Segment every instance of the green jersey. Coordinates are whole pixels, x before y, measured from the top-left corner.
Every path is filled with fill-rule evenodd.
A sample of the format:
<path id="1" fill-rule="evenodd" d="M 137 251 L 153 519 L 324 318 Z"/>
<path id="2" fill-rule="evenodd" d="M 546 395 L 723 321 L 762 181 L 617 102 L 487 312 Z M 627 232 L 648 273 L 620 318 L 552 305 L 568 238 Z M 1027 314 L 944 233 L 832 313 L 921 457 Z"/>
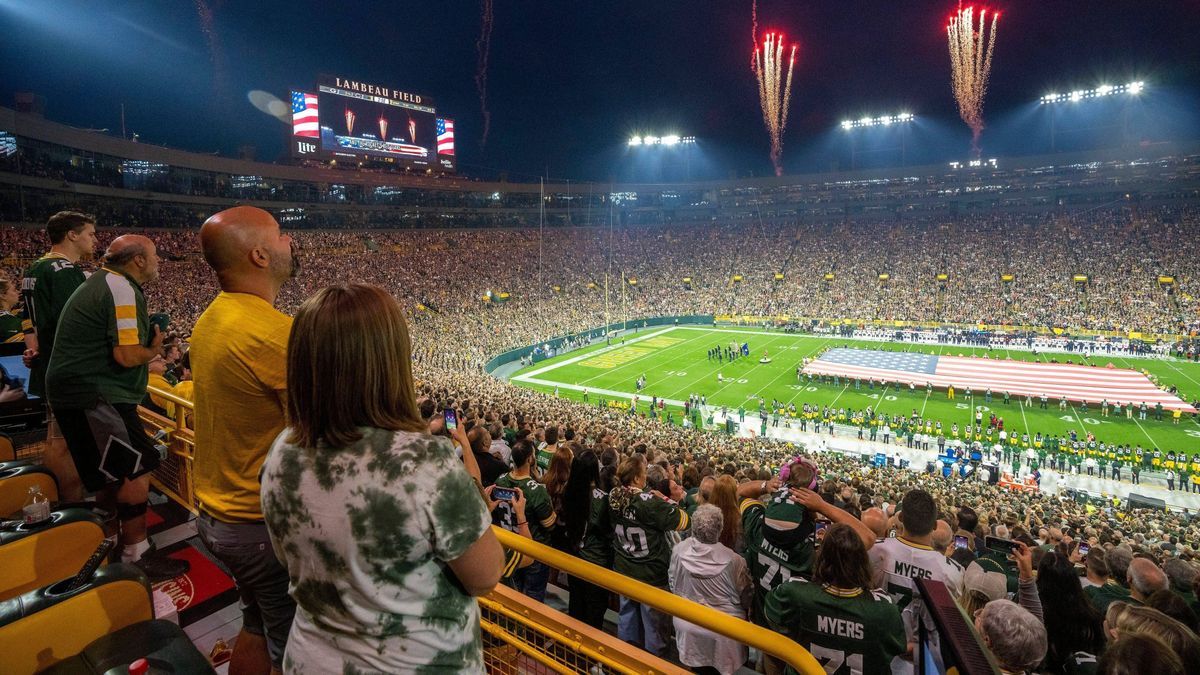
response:
<path id="1" fill-rule="evenodd" d="M 752 620 L 764 625 L 763 607 L 767 594 L 781 584 L 792 578 L 810 575 L 814 557 L 814 529 L 810 520 L 803 517 L 803 508 L 793 504 L 786 499 L 787 491 L 782 491 L 771 497 L 772 505 L 781 510 L 791 505 L 798 511 L 785 518 L 790 521 L 799 523 L 793 530 L 775 530 L 769 540 L 766 524 L 767 507 L 759 500 L 743 499 L 740 505 L 746 558 L 753 583 L 754 593 L 750 616 Z"/>
<path id="2" fill-rule="evenodd" d="M 547 471 L 556 452 L 558 446 L 551 446 L 547 445 L 546 447 L 537 451 L 536 456 L 536 464 L 541 473 Z"/>
<path id="3" fill-rule="evenodd" d="M 863 673 L 885 673 L 890 672 L 892 661 L 906 651 L 901 612 L 885 592 L 877 590 L 868 592 L 860 588 L 851 590 L 822 586 L 799 579 L 794 579 L 774 589 L 767 597 L 765 610 L 768 621 L 810 651 L 829 675 L 857 675 Z"/>
<path id="4" fill-rule="evenodd" d="M 1135 604 L 1141 604 L 1131 598 L 1129 590 L 1114 582 L 1110 581 L 1100 586 L 1089 586 L 1084 588 L 1084 593 L 1095 609 L 1102 615 L 1106 613 L 1109 605 L 1113 602 L 1120 601 Z"/>
<path id="5" fill-rule="evenodd" d="M 0 343 L 18 342 L 23 339 L 23 334 L 22 321 L 20 317 L 8 311 L 0 311 Z"/>
<path id="6" fill-rule="evenodd" d="M 516 478 L 510 473 L 500 476 L 495 483 L 497 487 L 521 490 L 526 500 L 524 512 L 532 538 L 539 543 L 550 545 L 551 531 L 556 522 L 556 515 L 551 504 L 550 498 L 545 486 L 531 477 Z M 509 531 L 518 532 L 519 528 L 516 514 L 509 501 L 501 501 L 493 513 L 493 522 Z"/>
<path id="7" fill-rule="evenodd" d="M 690 522 L 685 511 L 653 494 L 626 487 L 616 487 L 609 495 L 610 516 L 613 529 L 614 571 L 642 582 L 661 588 L 668 587 L 668 570 L 672 544 L 668 539 L 668 532 L 685 530 Z"/>
<path id="8" fill-rule="evenodd" d="M 94 274 L 71 295 L 58 320 L 54 348 L 46 375 L 47 398 L 53 407 L 82 409 L 91 407 L 100 399 L 108 403 L 140 404 L 145 397 L 148 378 L 148 365 L 126 368 L 115 361 L 113 351 L 116 346 L 144 346 L 150 342 L 150 329 L 144 295 L 137 281 L 119 272 L 103 268 Z"/>
<path id="9" fill-rule="evenodd" d="M 593 488 L 589 508 L 588 520 L 578 555 L 583 560 L 608 568 L 612 567 L 613 554 L 612 537 L 612 528 L 610 523 L 608 503 L 608 494 L 597 488 Z"/>
<path id="10" fill-rule="evenodd" d="M 28 390 L 32 396 L 45 396 L 45 375 L 51 356 L 59 319 L 68 300 L 77 288 L 87 280 L 82 269 L 62 254 L 50 252 L 34 262 L 26 271 L 21 284 L 26 316 L 22 326 L 25 333 L 37 333 L 39 352 L 32 365 Z"/>

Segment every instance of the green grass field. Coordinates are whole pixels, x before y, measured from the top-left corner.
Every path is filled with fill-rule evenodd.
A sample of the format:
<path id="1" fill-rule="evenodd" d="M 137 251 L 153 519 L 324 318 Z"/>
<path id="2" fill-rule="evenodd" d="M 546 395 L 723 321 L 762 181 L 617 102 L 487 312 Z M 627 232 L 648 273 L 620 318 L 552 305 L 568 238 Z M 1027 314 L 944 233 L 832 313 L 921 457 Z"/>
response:
<path id="1" fill-rule="evenodd" d="M 551 393 L 558 386 L 559 396 L 582 400 L 583 388 L 588 388 L 590 404 L 615 400 L 627 402 L 635 391 L 637 377 L 644 375 L 647 383 L 638 400 L 648 403 L 652 395 L 667 399 L 668 407 L 676 410 L 673 419 L 679 424 L 681 403 L 692 393 L 705 395 L 709 406 L 746 407 L 748 415 L 757 411 L 756 397 L 794 403 L 798 409 L 803 403 L 860 409 L 871 405 L 880 413 L 909 415 L 915 408 L 921 416 L 941 421 L 947 434 L 955 421 L 961 426 L 973 421 L 972 405 L 983 406 L 985 422 L 991 410 L 1004 419 L 1006 430 L 1064 436 L 1073 427 L 1078 433 L 1093 432 L 1100 441 L 1193 452 L 1200 451 L 1200 421 L 1186 415 L 1177 427 L 1165 412 L 1162 421 L 1133 419 L 1102 417 L 1096 405 L 1083 414 L 1072 408 L 1060 412 L 1055 398 L 1047 411 L 1039 409 L 1037 400 L 1028 408 L 1015 398 L 1006 407 L 998 394 L 987 404 L 979 391 L 973 401 L 947 400 L 945 392 L 888 388 L 856 390 L 843 379 L 842 386 L 796 381 L 796 369 L 803 357 L 812 355 L 826 347 L 849 343 L 868 348 L 895 348 L 899 345 L 746 329 L 685 326 L 628 333 L 622 344 L 607 348 L 603 343 L 536 363 L 513 374 L 514 384 Z M 1057 354 L 1058 362 L 1094 363 L 1153 372 L 1162 383 L 1175 385 L 1188 401 L 1200 390 L 1200 364 L 1169 360 L 1104 357 L 1090 361 L 1081 356 Z M 733 341 L 750 343 L 751 356 L 729 363 L 709 362 L 706 350 Z M 987 352 L 955 345 L 902 345 L 907 349 L 956 355 Z M 1048 358 L 1026 352 L 1004 350 L 1013 359 L 1032 360 Z M 760 365 L 758 358 L 767 349 L 773 362 Z M 718 371 L 726 380 L 717 382 Z"/>

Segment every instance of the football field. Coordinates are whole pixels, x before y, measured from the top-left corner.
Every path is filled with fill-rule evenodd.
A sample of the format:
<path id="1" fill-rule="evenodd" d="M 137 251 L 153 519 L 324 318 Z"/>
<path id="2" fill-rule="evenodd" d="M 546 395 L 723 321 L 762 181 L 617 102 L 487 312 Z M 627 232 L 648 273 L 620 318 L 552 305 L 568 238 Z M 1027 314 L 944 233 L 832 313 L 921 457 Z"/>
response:
<path id="1" fill-rule="evenodd" d="M 1044 411 L 1036 400 L 1028 407 L 1015 397 L 1006 406 L 998 392 L 989 403 L 979 391 L 970 399 L 948 400 L 945 391 L 888 387 L 869 388 L 864 381 L 857 390 L 844 378 L 838 385 L 798 379 L 796 371 L 804 357 L 813 356 L 827 347 L 848 345 L 871 349 L 899 349 L 957 356 L 985 353 L 989 350 L 953 345 L 922 345 L 861 341 L 840 337 L 822 337 L 752 329 L 682 326 L 644 329 L 608 346 L 602 343 L 539 362 L 512 375 L 515 384 L 582 401 L 586 389 L 589 405 L 607 405 L 615 400 L 627 404 L 636 391 L 637 379 L 645 377 L 645 387 L 639 394 L 639 413 L 647 411 L 651 397 L 664 398 L 676 424 L 680 423 L 682 404 L 691 394 L 706 396 L 708 406 L 745 407 L 748 417 L 757 414 L 759 397 L 791 403 L 799 410 L 804 403 L 859 410 L 871 405 L 878 413 L 909 416 L 915 411 L 923 418 L 941 421 L 948 438 L 952 424 L 974 424 L 974 409 L 983 410 L 985 424 L 992 411 L 1003 419 L 1007 432 L 1065 436 L 1073 428 L 1081 438 L 1090 431 L 1099 441 L 1200 453 L 1200 421 L 1185 414 L 1179 425 L 1173 425 L 1168 411 L 1158 422 L 1151 411 L 1146 420 L 1102 416 L 1096 405 L 1081 413 L 1073 406 L 1061 411 L 1055 398 Z M 1177 386 L 1183 399 L 1192 401 L 1200 388 L 1200 364 L 1175 360 L 1129 359 L 1115 356 L 1087 357 L 1069 354 L 1035 354 L 1023 351 L 992 350 L 992 355 L 1027 361 L 1054 359 L 1060 361 L 1150 371 L 1164 384 Z M 749 343 L 750 356 L 723 363 L 707 358 L 708 349 L 728 346 L 730 342 Z M 758 362 L 766 350 L 772 362 Z"/>

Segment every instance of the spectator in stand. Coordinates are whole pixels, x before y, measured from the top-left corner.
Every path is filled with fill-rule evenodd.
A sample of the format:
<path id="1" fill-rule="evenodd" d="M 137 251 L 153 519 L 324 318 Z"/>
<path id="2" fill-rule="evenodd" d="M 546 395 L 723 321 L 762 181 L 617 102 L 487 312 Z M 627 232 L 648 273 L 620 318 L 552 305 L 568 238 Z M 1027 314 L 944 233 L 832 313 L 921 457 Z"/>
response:
<path id="1" fill-rule="evenodd" d="M 741 525 L 741 516 L 739 512 L 738 484 L 734 477 L 727 474 L 723 474 L 716 478 L 712 491 L 706 502 L 720 509 L 723 515 L 722 521 L 723 525 L 720 537 L 721 543 L 728 548 L 740 554 L 744 553 L 745 545 Z"/>
<path id="2" fill-rule="evenodd" d="M 1109 570 L 1109 576 L 1104 584 L 1085 588 L 1085 594 L 1099 613 L 1106 613 L 1111 603 L 1118 601 L 1126 602 L 1130 601 L 1130 590 L 1126 584 L 1128 577 L 1128 570 L 1132 560 L 1132 552 L 1127 546 L 1116 546 L 1104 552 L 1104 558 Z"/>
<path id="3" fill-rule="evenodd" d="M 496 480 L 495 486 L 522 491 L 526 504 L 524 511 L 527 522 L 519 520 L 516 513 L 503 501 L 493 514 L 493 523 L 513 532 L 519 532 L 521 526 L 527 523 L 534 541 L 548 546 L 552 545 L 552 532 L 558 520 L 545 487 L 531 476 L 534 460 L 534 448 L 528 440 L 520 440 L 512 446 L 513 469 Z M 549 575 L 549 568 L 544 562 L 536 561 L 528 566 L 517 570 L 509 581 L 519 591 L 540 602 L 544 602 Z"/>
<path id="4" fill-rule="evenodd" d="M 1192 605 L 1196 605 L 1197 599 L 1192 589 L 1195 582 L 1200 575 L 1200 570 L 1193 564 L 1179 558 L 1170 558 L 1163 563 L 1163 570 L 1170 580 L 1170 588 L 1188 603 Z"/>
<path id="5" fill-rule="evenodd" d="M 565 513 L 563 495 L 569 479 L 574 453 L 570 443 L 559 444 L 555 451 L 548 468 L 541 477 L 556 517 L 556 524 L 551 532 L 550 545 L 559 550 L 569 552 L 570 546 L 567 541 L 567 534 L 565 526 Z"/>
<path id="6" fill-rule="evenodd" d="M 545 428 L 543 436 L 544 445 L 538 449 L 536 463 L 538 475 L 541 476 L 549 469 L 550 464 L 558 449 L 559 431 L 557 425 L 552 425 Z"/>
<path id="7" fill-rule="evenodd" d="M 1140 604 L 1144 604 L 1147 598 L 1156 591 L 1169 589 L 1168 579 L 1161 569 L 1150 559 L 1138 557 L 1131 562 L 1128 571 L 1131 599 Z"/>
<path id="8" fill-rule="evenodd" d="M 493 441 L 487 429 L 480 425 L 475 425 L 467 434 L 469 443 L 476 462 L 480 466 L 481 481 L 484 488 L 493 485 L 498 478 L 508 471 L 508 466 L 490 452 Z"/>
<path id="9" fill-rule="evenodd" d="M 200 240 L 205 260 L 216 274 L 221 291 L 195 323 L 190 354 L 195 380 L 195 458 L 193 462 L 194 489 L 200 512 L 196 525 L 203 544 L 231 573 L 241 597 L 243 622 L 229 667 L 232 673 L 280 671 L 296 605 L 288 593 L 288 572 L 273 552 L 260 501 L 259 471 L 272 443 L 285 426 L 287 343 L 293 320 L 273 307 L 283 285 L 299 271 L 291 241 L 268 212 L 252 207 L 237 207 L 214 214 L 201 228 Z"/>
<path id="10" fill-rule="evenodd" d="M 1107 556 L 1105 551 L 1100 548 L 1089 550 L 1085 563 L 1085 576 L 1079 578 L 1080 584 L 1085 592 L 1090 588 L 1100 588 L 1109 582 L 1109 570 L 1106 560 Z M 1090 603 L 1091 598 L 1087 596 Z"/>
<path id="11" fill-rule="evenodd" d="M 697 506 L 691 520 L 691 536 L 672 549 L 669 572 L 669 585 L 672 593 L 739 619 L 745 619 L 751 591 L 751 581 L 745 559 L 720 541 L 724 516 L 720 508 L 711 504 Z M 743 666 L 747 657 L 747 648 L 735 640 L 675 617 L 673 621 L 680 662 L 700 673 L 713 672 L 730 675 Z"/>
<path id="12" fill-rule="evenodd" d="M 917 621 L 924 621 L 930 633 L 936 632 L 931 619 L 920 602 L 913 579 L 920 577 L 944 582 L 954 598 L 960 596 L 962 591 L 962 570 L 959 565 L 931 547 L 932 534 L 936 525 L 937 507 L 931 495 L 923 490 L 910 490 L 902 499 L 898 516 L 902 531 L 897 537 L 886 539 L 870 549 L 875 586 L 889 589 L 893 600 L 903 611 L 910 653 L 917 638 Z"/>
<path id="13" fill-rule="evenodd" d="M 12 312 L 21 299 L 20 286 L 7 277 L 0 277 L 0 343 L 18 342 L 23 340 L 24 336 L 21 318 Z"/>
<path id="14" fill-rule="evenodd" d="M 482 671 L 483 657 L 477 596 L 489 593 L 499 580 L 505 556 L 490 527 L 491 519 L 477 485 L 478 473 L 463 425 L 451 431 L 455 443 L 466 450 L 460 463 L 451 444 L 430 434 L 415 405 L 408 332 L 398 303 L 379 287 L 349 283 L 324 289 L 304 304 L 298 312 L 288 341 L 288 429 L 275 441 L 262 467 L 262 507 L 276 555 L 285 562 L 299 608 L 289 634 L 283 667 L 286 672 L 400 672 L 432 667 L 466 671 Z"/>
<path id="15" fill-rule="evenodd" d="M 612 486 L 603 485 L 598 457 L 593 450 L 586 449 L 574 457 L 562 499 L 568 551 L 586 561 L 607 569 L 612 567 L 613 553 L 609 520 L 608 491 Z M 571 576 L 569 580 L 569 598 L 568 613 L 573 617 L 597 629 L 603 629 L 605 612 L 609 604 L 609 591 L 580 577 Z"/>
<path id="16" fill-rule="evenodd" d="M 96 222 L 94 216 L 75 211 L 61 211 L 50 217 L 45 227 L 51 248 L 24 272 L 21 287 L 26 316 L 22 324 L 25 346 L 23 359 L 30 372 L 26 390 L 29 396 L 46 397 L 45 380 L 60 318 L 68 299 L 86 279 L 85 273 L 78 263 L 92 259 L 96 246 Z M 48 416 L 46 444 L 43 461 L 56 478 L 60 498 L 65 501 L 77 501 L 83 498 L 83 487 L 62 432 L 51 409 Z"/>
<path id="17" fill-rule="evenodd" d="M 1074 564 L 1060 551 L 1050 551 L 1043 556 L 1038 566 L 1037 585 L 1048 642 L 1048 650 L 1041 670 L 1054 673 L 1077 672 L 1083 664 L 1093 662 L 1102 651 L 1105 643 L 1102 617 L 1091 605 L 1084 594 Z"/>
<path id="18" fill-rule="evenodd" d="M 1149 634 L 1163 641 L 1182 660 L 1189 675 L 1200 672 L 1200 638 L 1185 625 L 1155 609 L 1123 603 L 1113 603 L 1105 622 L 1110 638 L 1116 641 L 1134 634 Z"/>
<path id="19" fill-rule="evenodd" d="M 120 530 L 108 533 L 121 543 L 121 561 L 137 564 L 153 581 L 164 581 L 188 572 L 188 562 L 154 555 L 146 524 L 149 472 L 158 466 L 159 456 L 138 415 L 138 406 L 146 395 L 149 362 L 160 353 L 163 335 L 158 326 L 150 324 L 142 287 L 158 279 L 158 259 L 154 243 L 141 235 L 126 235 L 113 240 L 105 255 L 105 265 L 74 291 L 58 318 L 54 348 L 45 377 L 46 396 L 71 453 L 77 474 L 88 491 L 100 493 L 97 500 L 102 507 L 116 512 Z M 141 457 L 128 468 L 102 462 L 113 447 L 125 447 Z"/>
<path id="20" fill-rule="evenodd" d="M 1184 665 L 1180 657 L 1162 640 L 1149 633 L 1135 633 L 1116 640 L 1109 645 L 1098 662 L 1096 672 L 1100 675 L 1142 675 L 1147 672 L 1156 675 L 1186 675 Z"/>
<path id="21" fill-rule="evenodd" d="M 622 462 L 617 472 L 619 483 L 609 494 L 610 517 L 614 533 L 614 571 L 634 579 L 665 590 L 669 587 L 670 542 L 667 535 L 672 532 L 686 530 L 690 522 L 687 514 L 659 491 L 644 491 L 648 472 L 645 457 L 640 454 L 635 454 Z M 626 597 L 621 597 L 617 637 L 624 641 L 637 644 L 656 656 L 665 654 L 670 627 L 670 618 L 653 608 Z"/>
<path id="22" fill-rule="evenodd" d="M 1195 633 L 1200 632 L 1200 624 L 1195 613 L 1181 596 L 1171 590 L 1160 590 L 1153 593 L 1146 601 L 1145 606 L 1159 611 L 1169 617 L 1178 621 L 1186 626 Z"/>
<path id="23" fill-rule="evenodd" d="M 866 673 L 886 672 L 902 663 L 907 648 L 905 630 L 900 611 L 885 592 L 876 589 L 871 580 L 872 572 L 866 546 L 859 531 L 850 525 L 838 523 L 829 527 L 817 552 L 811 583 L 799 577 L 778 586 L 767 596 L 765 611 L 768 621 L 821 659 L 828 672 L 845 672 Z"/>
<path id="24" fill-rule="evenodd" d="M 1045 657 L 1047 650 L 1047 632 L 1041 621 L 1027 610 L 1009 600 L 993 600 L 975 614 L 975 628 L 1004 673 L 1024 673 L 1032 671 Z"/>

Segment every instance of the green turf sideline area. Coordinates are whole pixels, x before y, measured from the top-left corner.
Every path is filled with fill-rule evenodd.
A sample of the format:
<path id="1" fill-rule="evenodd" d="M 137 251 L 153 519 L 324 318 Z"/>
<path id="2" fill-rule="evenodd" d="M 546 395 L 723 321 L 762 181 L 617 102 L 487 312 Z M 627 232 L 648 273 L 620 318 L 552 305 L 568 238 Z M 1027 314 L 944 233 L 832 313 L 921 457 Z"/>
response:
<path id="1" fill-rule="evenodd" d="M 923 387 L 910 392 L 907 387 L 869 390 L 865 382 L 858 391 L 843 379 L 840 386 L 797 380 L 796 370 L 804 356 L 812 356 L 826 347 L 851 344 L 866 348 L 897 349 L 949 355 L 985 354 L 989 350 L 955 345 L 919 345 L 803 335 L 755 329 L 682 326 L 626 334 L 611 346 L 602 343 L 542 361 L 519 371 L 511 377 L 515 384 L 580 400 L 586 387 L 590 404 L 629 401 L 636 391 L 635 381 L 644 374 L 647 386 L 640 394 L 639 412 L 645 411 L 652 396 L 666 399 L 675 423 L 680 423 L 682 402 L 691 394 L 705 395 L 709 406 L 745 407 L 748 417 L 757 414 L 757 397 L 801 405 L 805 403 L 859 409 L 872 406 L 880 413 L 909 416 L 914 409 L 923 417 L 941 421 L 948 437 L 952 423 L 974 423 L 972 407 L 982 407 L 985 423 L 991 411 L 1004 419 L 1007 432 L 1064 436 L 1072 428 L 1082 437 L 1089 431 L 1100 441 L 1191 453 L 1200 452 L 1200 421 L 1186 414 L 1178 426 L 1172 424 L 1169 411 L 1157 422 L 1151 410 L 1147 420 L 1103 417 L 1097 405 L 1082 414 L 1072 407 L 1060 412 L 1057 399 L 1051 400 L 1048 410 L 1040 410 L 1037 399 L 1029 408 L 1015 398 L 1006 406 L 997 391 L 989 404 L 978 391 L 971 402 L 963 399 L 961 391 L 953 402 L 938 390 L 927 396 Z M 1026 361 L 1055 359 L 1061 361 L 1150 371 L 1164 384 L 1177 386 L 1183 398 L 1193 400 L 1200 387 L 1200 364 L 1172 360 L 1034 353 L 993 349 L 990 354 Z M 706 354 L 711 347 L 725 347 L 732 341 L 749 343 L 750 355 L 731 362 L 708 361 Z M 758 363 L 765 349 L 773 361 Z M 725 381 L 717 382 L 719 372 Z"/>

